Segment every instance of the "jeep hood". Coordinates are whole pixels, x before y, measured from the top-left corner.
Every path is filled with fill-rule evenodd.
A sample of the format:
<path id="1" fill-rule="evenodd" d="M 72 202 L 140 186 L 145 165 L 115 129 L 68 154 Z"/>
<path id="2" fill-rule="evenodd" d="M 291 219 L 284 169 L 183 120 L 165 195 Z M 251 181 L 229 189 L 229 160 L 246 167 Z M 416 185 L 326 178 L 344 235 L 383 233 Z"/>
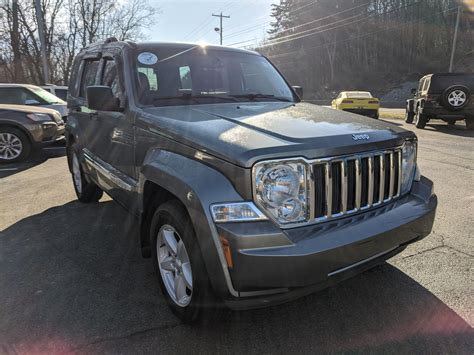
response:
<path id="1" fill-rule="evenodd" d="M 207 153 L 243 167 L 251 167 L 254 161 L 287 157 L 303 157 L 309 159 L 353 153 L 386 148 L 400 145 L 406 138 L 415 136 L 411 132 L 404 130 L 393 124 L 378 120 L 306 103 L 257 102 L 257 103 L 198 105 L 157 107 L 145 109 L 145 119 L 154 131 Z"/>

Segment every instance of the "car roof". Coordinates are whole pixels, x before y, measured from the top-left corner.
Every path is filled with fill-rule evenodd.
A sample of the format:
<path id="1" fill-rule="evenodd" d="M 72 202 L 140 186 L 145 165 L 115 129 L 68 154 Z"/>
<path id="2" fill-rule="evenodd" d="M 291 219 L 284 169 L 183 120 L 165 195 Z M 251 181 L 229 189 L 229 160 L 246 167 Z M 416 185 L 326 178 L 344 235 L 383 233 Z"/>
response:
<path id="1" fill-rule="evenodd" d="M 9 83 L 8 83 L 0 83 L 0 87 L 8 87 L 6 88 L 15 87 L 19 87 L 34 88 L 38 88 L 39 86 L 28 84 Z"/>
<path id="2" fill-rule="evenodd" d="M 340 93 L 346 93 L 344 94 L 351 93 L 363 93 L 372 94 L 368 91 L 343 91 Z"/>
<path id="3" fill-rule="evenodd" d="M 197 46 L 200 46 L 204 48 L 208 48 L 213 50 L 217 50 L 237 52 L 257 55 L 262 56 L 259 53 L 254 51 L 232 47 L 225 46 L 215 45 L 204 43 L 182 42 L 158 42 L 139 42 L 135 43 L 136 47 L 140 50 L 154 47 L 159 48 L 174 49 L 181 50 L 185 50 L 193 48 Z"/>
<path id="4" fill-rule="evenodd" d="M 444 72 L 440 73 L 434 73 L 428 74 L 419 79 L 419 80 L 429 77 L 447 76 L 474 76 L 474 73 L 455 73 Z"/>
<path id="5" fill-rule="evenodd" d="M 57 113 L 57 111 L 53 109 L 42 107 L 25 105 L 5 104 L 0 104 L 0 110 L 16 111 L 28 113 L 40 113 L 53 114 Z"/>
<path id="6" fill-rule="evenodd" d="M 228 51 L 251 54 L 261 56 L 263 56 L 259 53 L 254 51 L 232 47 L 208 44 L 206 43 L 184 42 L 149 41 L 131 42 L 133 41 L 119 41 L 113 38 L 110 38 L 103 41 L 93 43 L 83 49 L 81 53 L 86 53 L 94 51 L 99 51 L 103 48 L 118 47 L 131 47 L 137 50 L 150 50 L 153 48 L 159 49 L 184 50 L 190 49 L 197 46 L 200 46 L 214 50 Z"/>

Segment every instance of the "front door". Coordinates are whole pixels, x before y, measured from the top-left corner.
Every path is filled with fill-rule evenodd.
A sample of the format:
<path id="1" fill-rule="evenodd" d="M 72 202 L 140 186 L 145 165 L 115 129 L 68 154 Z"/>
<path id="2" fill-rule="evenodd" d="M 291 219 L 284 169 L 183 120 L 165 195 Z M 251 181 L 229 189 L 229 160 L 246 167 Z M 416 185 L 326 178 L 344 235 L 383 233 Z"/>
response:
<path id="1" fill-rule="evenodd" d="M 135 199 L 136 186 L 137 184 L 134 166 L 134 115 L 127 109 L 123 86 L 123 74 L 119 68 L 118 61 L 120 57 L 117 52 L 112 51 L 103 55 L 100 66 L 99 78 L 99 85 L 107 86 L 111 88 L 113 93 L 120 101 L 121 110 L 116 112 L 108 111 L 97 111 L 93 114 L 93 118 L 96 122 L 97 132 L 96 136 L 92 138 L 92 145 L 95 149 L 96 158 L 105 170 L 103 176 L 106 180 L 108 191 L 113 197 L 127 207 L 133 207 L 130 205 Z"/>

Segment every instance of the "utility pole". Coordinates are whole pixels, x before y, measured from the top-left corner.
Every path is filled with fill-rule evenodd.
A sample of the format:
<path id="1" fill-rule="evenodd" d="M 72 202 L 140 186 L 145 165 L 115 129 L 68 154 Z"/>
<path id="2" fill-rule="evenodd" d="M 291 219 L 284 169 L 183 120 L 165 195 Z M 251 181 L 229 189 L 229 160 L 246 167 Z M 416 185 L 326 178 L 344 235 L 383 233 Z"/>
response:
<path id="1" fill-rule="evenodd" d="M 458 6 L 457 16 L 456 21 L 454 35 L 452 47 L 451 55 L 450 59 L 449 72 L 452 72 L 454 60 L 455 51 L 457 39 L 459 23 L 460 22 L 461 6 Z"/>
<path id="2" fill-rule="evenodd" d="M 212 14 L 213 17 L 219 17 L 220 19 L 220 28 L 215 28 L 216 32 L 219 32 L 220 36 L 220 45 L 222 45 L 223 41 L 223 18 L 230 18 L 230 16 L 226 16 L 222 14 L 222 11 L 221 13 L 216 15 L 217 14 Z"/>
<path id="3" fill-rule="evenodd" d="M 41 46 L 41 52 L 43 67 L 44 84 L 48 83 L 50 78 L 49 71 L 48 61 L 46 51 L 46 43 L 44 30 L 44 26 L 43 15 L 41 7 L 41 0 L 35 0 L 36 14 L 38 28 L 38 32 Z"/>

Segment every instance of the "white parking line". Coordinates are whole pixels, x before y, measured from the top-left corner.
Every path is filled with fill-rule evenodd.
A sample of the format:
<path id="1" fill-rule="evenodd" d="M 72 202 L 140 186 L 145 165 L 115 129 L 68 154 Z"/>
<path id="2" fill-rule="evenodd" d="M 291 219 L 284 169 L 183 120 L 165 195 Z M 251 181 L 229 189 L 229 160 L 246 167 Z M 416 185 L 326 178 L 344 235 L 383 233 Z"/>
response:
<path id="1" fill-rule="evenodd" d="M 14 171 L 18 170 L 18 168 L 0 168 L 0 171 Z"/>

